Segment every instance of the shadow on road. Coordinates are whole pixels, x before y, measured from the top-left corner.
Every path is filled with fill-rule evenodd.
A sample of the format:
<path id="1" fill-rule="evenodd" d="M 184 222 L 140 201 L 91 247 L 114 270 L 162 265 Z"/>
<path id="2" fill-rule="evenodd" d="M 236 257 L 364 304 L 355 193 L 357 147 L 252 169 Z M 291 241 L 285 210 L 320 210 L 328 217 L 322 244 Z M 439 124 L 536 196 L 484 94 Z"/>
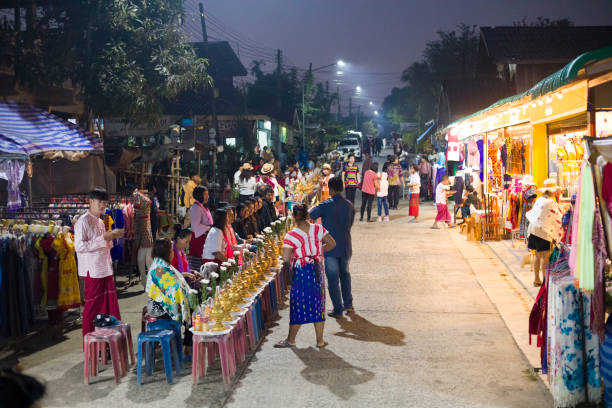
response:
<path id="1" fill-rule="evenodd" d="M 344 400 L 348 400 L 356 393 L 354 387 L 360 384 L 366 383 L 374 378 L 374 373 L 366 369 L 354 366 L 344 360 L 329 349 L 325 348 L 317 350 L 312 347 L 306 349 L 294 348 L 291 349 L 300 359 L 306 366 L 300 373 L 308 382 L 318 385 L 325 386 L 335 395 Z"/>
<path id="2" fill-rule="evenodd" d="M 350 319 L 341 318 L 336 320 L 343 331 L 335 334 L 337 336 L 343 337 L 360 341 L 373 342 L 379 342 L 391 346 L 405 346 L 404 342 L 405 334 L 399 330 L 386 326 L 379 326 L 362 317 L 356 313 L 349 314 Z"/>

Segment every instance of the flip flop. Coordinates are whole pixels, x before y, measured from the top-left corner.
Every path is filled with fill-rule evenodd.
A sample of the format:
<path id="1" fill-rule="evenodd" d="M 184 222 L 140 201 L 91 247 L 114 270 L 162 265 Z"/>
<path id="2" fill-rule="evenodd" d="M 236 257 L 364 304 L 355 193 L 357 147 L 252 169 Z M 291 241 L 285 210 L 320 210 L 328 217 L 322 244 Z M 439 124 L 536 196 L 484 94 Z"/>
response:
<path id="1" fill-rule="evenodd" d="M 431 226 L 433 227 L 430 227 L 430 229 L 434 229 L 435 230 L 440 229 L 440 227 L 435 226 Z"/>
<path id="2" fill-rule="evenodd" d="M 292 348 L 297 346 L 289 343 L 285 340 L 281 340 L 283 341 L 280 341 L 273 346 L 275 348 Z"/>
<path id="3" fill-rule="evenodd" d="M 324 343 L 320 345 L 318 344 L 317 343 L 317 348 L 319 348 L 319 349 L 327 347 L 329 343 L 326 341 L 324 341 Z"/>

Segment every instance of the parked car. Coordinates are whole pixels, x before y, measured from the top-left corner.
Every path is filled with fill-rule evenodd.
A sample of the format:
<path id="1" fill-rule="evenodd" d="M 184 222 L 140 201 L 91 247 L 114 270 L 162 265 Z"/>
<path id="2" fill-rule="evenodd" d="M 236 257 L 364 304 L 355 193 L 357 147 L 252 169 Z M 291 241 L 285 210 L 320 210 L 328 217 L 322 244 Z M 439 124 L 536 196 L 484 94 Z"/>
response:
<path id="1" fill-rule="evenodd" d="M 356 138 L 348 138 L 343 140 L 338 144 L 337 149 L 339 151 L 345 156 L 350 153 L 354 154 L 357 161 L 362 161 L 362 151 L 360 141 Z"/>

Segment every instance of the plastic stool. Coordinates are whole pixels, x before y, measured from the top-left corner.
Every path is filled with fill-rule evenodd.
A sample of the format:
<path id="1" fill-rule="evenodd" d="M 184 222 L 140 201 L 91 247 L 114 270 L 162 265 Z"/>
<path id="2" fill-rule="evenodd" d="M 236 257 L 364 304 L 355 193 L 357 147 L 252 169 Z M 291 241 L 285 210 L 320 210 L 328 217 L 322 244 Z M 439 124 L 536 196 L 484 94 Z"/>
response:
<path id="1" fill-rule="evenodd" d="M 209 347 L 217 343 L 219 350 L 219 354 L 221 362 L 223 378 L 225 384 L 229 384 L 232 376 L 235 371 L 235 362 L 233 352 L 231 332 L 221 335 L 201 335 L 194 333 L 193 338 L 193 356 L 192 371 L 193 383 L 196 384 L 199 377 L 206 375 L 206 353 L 208 353 L 208 360 L 211 361 L 211 351 L 215 348 Z"/>
<path id="2" fill-rule="evenodd" d="M 124 322 L 119 322 L 119 324 L 115 326 L 110 326 L 105 328 L 108 329 L 118 331 L 123 335 L 124 345 L 124 355 L 128 356 L 128 350 L 129 354 L 131 365 L 135 364 L 135 357 L 133 348 L 133 344 L 131 332 L 131 328 L 129 324 Z"/>
<path id="3" fill-rule="evenodd" d="M 158 319 L 158 320 L 151 322 L 147 324 L 147 331 L 156 330 L 172 330 L 175 336 L 175 340 L 177 352 L 179 357 L 180 365 L 181 369 L 185 368 L 184 367 L 184 360 L 182 343 L 181 326 L 181 322 L 169 319 Z"/>
<path id="4" fill-rule="evenodd" d="M 123 354 L 124 350 L 123 345 L 124 338 L 120 331 L 104 329 L 97 329 L 93 332 L 87 333 L 84 338 L 84 384 L 89 385 L 89 376 L 96 376 L 98 372 L 97 370 L 98 362 L 98 351 L 101 350 L 104 356 L 106 353 L 106 344 L 109 345 L 115 378 L 116 383 L 120 383 L 120 379 L 123 373 L 126 373 L 126 361 L 127 357 Z M 105 347 L 98 347 L 103 344 Z"/>
<path id="5" fill-rule="evenodd" d="M 176 375 L 180 375 L 180 364 L 178 360 L 178 354 L 176 351 L 176 347 L 171 344 L 175 340 L 175 333 L 171 330 L 154 330 L 145 332 L 139 334 L 138 339 L 137 385 L 142 385 L 142 363 L 143 345 L 146 346 L 147 353 L 145 358 L 146 372 L 147 376 L 150 376 L 154 367 L 154 346 L 156 342 L 160 343 L 162 348 L 162 352 L 167 384 L 173 384 L 172 361 L 173 358 L 176 369 Z"/>

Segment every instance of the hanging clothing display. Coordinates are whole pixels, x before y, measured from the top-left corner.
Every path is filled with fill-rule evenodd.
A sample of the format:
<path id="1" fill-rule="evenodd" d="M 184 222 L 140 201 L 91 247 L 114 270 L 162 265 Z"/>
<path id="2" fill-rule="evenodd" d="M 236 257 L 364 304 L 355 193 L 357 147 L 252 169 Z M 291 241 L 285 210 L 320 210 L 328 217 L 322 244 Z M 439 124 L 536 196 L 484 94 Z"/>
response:
<path id="1" fill-rule="evenodd" d="M 80 306 L 80 292 L 77 268 L 73 238 L 71 234 L 60 234 L 53 242 L 53 246 L 59 257 L 59 284 L 57 306 L 64 310 Z"/>
<path id="2" fill-rule="evenodd" d="M 594 270 L 593 237 L 593 216 L 595 209 L 595 196 L 591 168 L 589 163 L 585 162 L 581 170 L 579 190 L 577 195 L 576 208 L 573 215 L 572 226 L 574 228 L 572 232 L 572 243 L 570 259 L 570 267 L 573 275 L 578 285 L 585 290 L 590 291 L 594 290 Z"/>
<path id="3" fill-rule="evenodd" d="M 19 186 L 23 178 L 26 165 L 25 162 L 16 160 L 0 160 L 0 178 L 7 180 L 8 183 L 7 188 L 8 195 L 7 204 L 7 210 L 13 210 L 18 209 L 22 207 L 22 205 Z"/>
<path id="4" fill-rule="evenodd" d="M 0 239 L 0 274 L 1 278 L 0 291 L 0 335 L 4 337 L 11 337 L 20 336 L 28 333 L 34 324 L 34 307 L 33 303 L 31 274 L 28 270 L 27 258 L 33 258 L 32 247 L 32 242 L 25 237 L 19 238 L 6 238 Z"/>
<path id="5" fill-rule="evenodd" d="M 583 292 L 576 288 L 570 274 L 557 277 L 552 277 L 549 281 L 548 304 L 548 325 L 547 329 L 548 369 L 552 392 L 556 407 L 573 407 L 583 402 L 599 403 L 601 399 L 601 381 L 599 367 L 599 337 L 589 329 L 591 294 Z"/>

